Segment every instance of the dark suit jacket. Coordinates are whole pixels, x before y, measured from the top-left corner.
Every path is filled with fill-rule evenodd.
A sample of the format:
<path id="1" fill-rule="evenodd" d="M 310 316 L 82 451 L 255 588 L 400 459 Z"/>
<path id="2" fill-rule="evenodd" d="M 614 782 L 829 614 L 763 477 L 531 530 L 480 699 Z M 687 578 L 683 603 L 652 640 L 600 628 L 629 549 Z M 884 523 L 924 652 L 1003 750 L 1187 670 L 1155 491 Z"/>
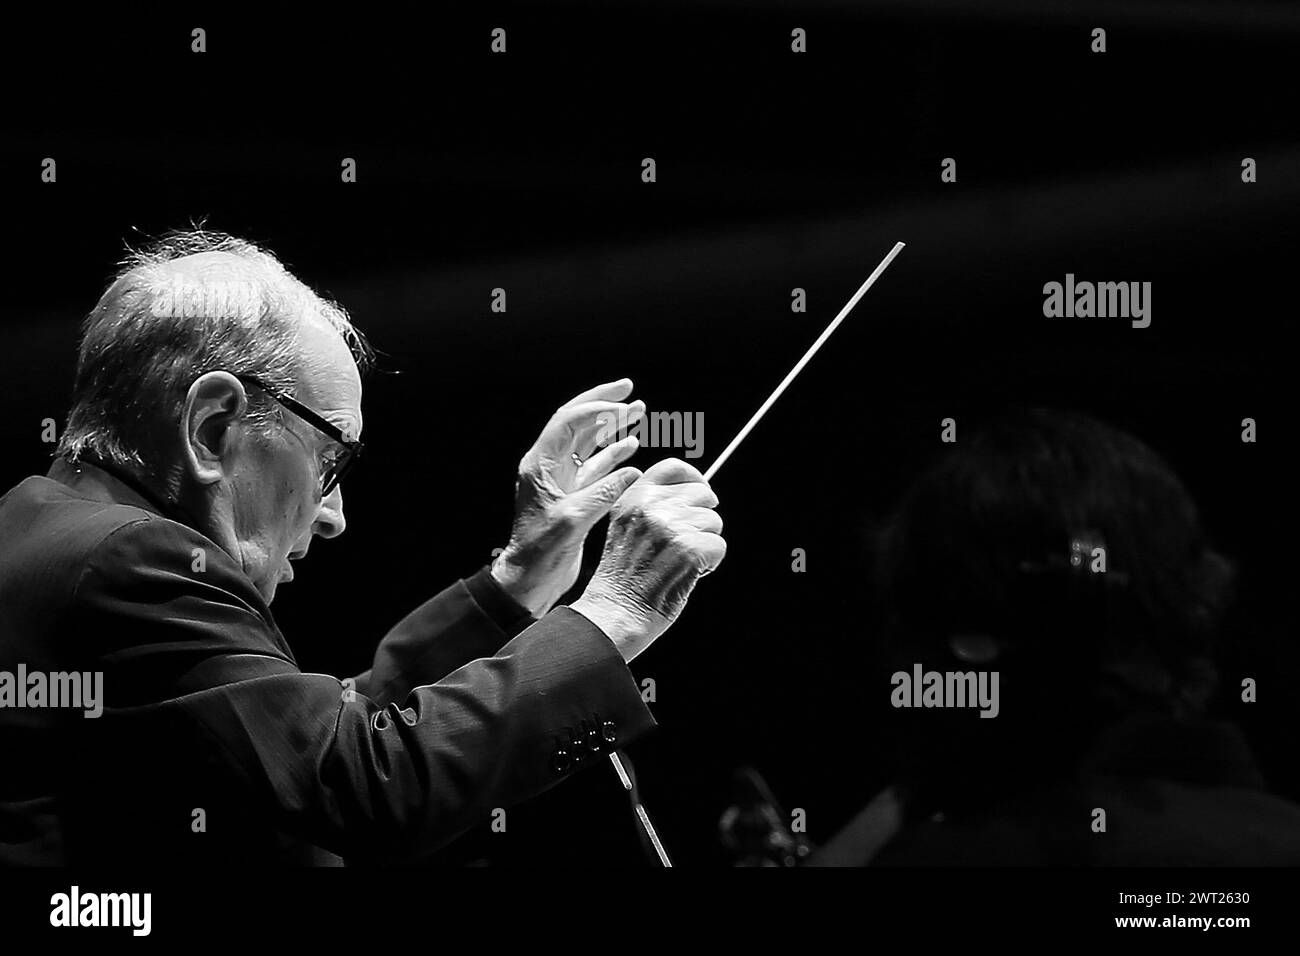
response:
<path id="1" fill-rule="evenodd" d="M 492 810 L 531 797 L 655 725 L 627 667 L 607 636 L 576 612 L 560 606 L 538 622 L 499 589 L 485 569 L 440 593 L 401 620 L 380 642 L 371 669 L 349 685 L 329 675 L 303 673 L 265 603 L 235 561 L 216 544 L 163 510 L 126 476 L 57 460 L 47 477 L 29 477 L 0 499 L 0 672 L 103 672 L 104 712 L 90 719 L 79 710 L 0 707 L 0 864 L 75 864 L 89 862 L 276 863 L 399 862 L 420 859 L 470 826 L 489 824 Z"/>
<path id="2" fill-rule="evenodd" d="M 880 793 L 856 818 L 812 857 L 812 866 L 893 865 L 920 866 L 1300 866 L 1300 806 L 1267 792 L 1244 737 L 1228 723 L 1134 716 L 1104 729 L 1068 779 L 1021 782 L 981 807 L 938 819 L 907 822 L 905 802 L 894 787 Z M 1093 832 L 1095 808 L 1105 809 L 1105 832 Z"/>

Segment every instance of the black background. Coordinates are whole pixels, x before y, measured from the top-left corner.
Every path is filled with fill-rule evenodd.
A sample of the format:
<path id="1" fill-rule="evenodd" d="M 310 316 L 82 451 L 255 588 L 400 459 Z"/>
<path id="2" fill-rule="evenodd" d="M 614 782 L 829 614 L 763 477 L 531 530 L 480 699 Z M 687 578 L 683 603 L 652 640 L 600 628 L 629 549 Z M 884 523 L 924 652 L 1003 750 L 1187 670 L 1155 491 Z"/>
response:
<path id="1" fill-rule="evenodd" d="M 361 22 L 354 10 L 279 23 L 262 17 L 124 15 L 107 25 L 53 15 L 7 29 L 0 183 L 10 239 L 0 332 L 2 487 L 49 466 L 40 421 L 66 416 L 78 324 L 110 277 L 124 245 L 197 220 L 266 245 L 311 286 L 340 300 L 387 358 L 365 391 L 367 458 L 346 485 L 347 535 L 314 552 L 275 609 L 305 671 L 363 671 L 379 638 L 409 607 L 486 562 L 508 534 L 514 466 L 555 406 L 594 383 L 630 375 L 651 409 L 704 413 L 704 466 L 717 454 L 897 239 L 909 246 L 716 479 L 730 548 L 725 565 L 698 588 L 683 619 L 632 668 L 657 682 L 659 732 L 632 748 L 646 801 L 679 865 L 721 863 L 716 827 L 732 767 L 752 761 L 786 805 L 805 809 L 811 838 L 825 840 L 889 775 L 878 718 L 889 689 L 865 686 L 864 530 L 939 447 L 940 419 L 955 417 L 959 434 L 1008 401 L 1035 401 L 1088 411 L 1133 431 L 1166 456 L 1191 487 L 1217 543 L 1243 566 L 1243 604 L 1226 635 L 1225 695 L 1216 708 L 1245 726 L 1276 789 L 1300 799 L 1291 743 L 1297 719 L 1292 419 L 1281 406 L 1291 353 L 1300 172 L 1295 70 L 1300 14 L 1293 5 L 1255 3 L 909 3 L 480 4 L 472 12 Z M 642 864 L 637 838 L 614 774 L 599 767 L 510 812 L 507 835 L 479 827 L 441 855 L 442 862 Z M 1043 318 L 1042 285 L 1077 278 L 1152 282 L 1152 324 Z M 1241 676 L 1260 679 L 1259 704 L 1235 701 Z M 508 54 L 491 55 L 489 31 L 507 28 Z M 191 27 L 208 29 L 208 53 L 190 53 Z M 808 30 L 808 54 L 790 53 L 791 28 Z M 340 183 L 341 158 L 357 159 L 358 183 Z M 509 312 L 490 312 L 490 289 L 507 289 Z M 794 286 L 808 290 L 808 314 L 789 311 Z M 1258 444 L 1239 441 L 1245 416 L 1259 421 Z M 940 183 L 942 158 L 957 159 L 958 183 Z M 40 183 L 40 161 L 56 158 L 58 183 Z M 1107 53 L 1089 52 L 1094 26 L 1107 28 Z M 791 573 L 792 548 L 807 550 L 808 573 Z M 1256 158 L 1259 182 L 1242 184 L 1240 163 Z M 640 182 L 645 156 L 656 158 L 658 183 Z M 671 451 L 647 449 L 636 460 L 642 467 Z"/>

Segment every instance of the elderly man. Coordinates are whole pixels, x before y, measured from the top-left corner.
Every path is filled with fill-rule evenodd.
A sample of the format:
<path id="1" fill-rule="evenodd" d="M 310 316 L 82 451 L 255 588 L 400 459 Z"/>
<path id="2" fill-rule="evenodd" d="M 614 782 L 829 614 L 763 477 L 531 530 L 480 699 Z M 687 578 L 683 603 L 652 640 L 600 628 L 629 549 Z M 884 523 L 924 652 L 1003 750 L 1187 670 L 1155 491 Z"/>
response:
<path id="1" fill-rule="evenodd" d="M 345 527 L 340 481 L 362 447 L 361 377 L 371 353 L 341 308 L 318 297 L 262 249 L 230 237 L 197 231 L 174 235 L 129 261 L 86 320 L 69 420 L 49 475 L 29 477 L 0 499 L 0 675 L 10 675 L 0 712 L 5 768 L 0 777 L 0 864 L 135 862 L 274 863 L 400 862 L 420 859 L 493 811 L 536 794 L 655 725 L 626 666 L 677 618 L 699 576 L 715 568 L 725 553 L 715 496 L 698 471 L 680 460 L 663 460 L 643 473 L 621 464 L 637 449 L 634 436 L 598 449 L 597 435 L 610 413 L 633 423 L 645 412 L 626 379 L 589 390 L 558 409 L 520 465 L 513 534 L 497 561 L 413 610 L 380 642 L 369 672 L 345 681 L 301 671 L 269 607 L 316 537 L 335 538 Z M 602 559 L 584 593 L 569 607 L 551 607 L 576 583 L 585 535 L 607 513 L 610 521 Z M 103 675 L 99 717 L 37 690 L 77 675 L 87 692 Z"/>

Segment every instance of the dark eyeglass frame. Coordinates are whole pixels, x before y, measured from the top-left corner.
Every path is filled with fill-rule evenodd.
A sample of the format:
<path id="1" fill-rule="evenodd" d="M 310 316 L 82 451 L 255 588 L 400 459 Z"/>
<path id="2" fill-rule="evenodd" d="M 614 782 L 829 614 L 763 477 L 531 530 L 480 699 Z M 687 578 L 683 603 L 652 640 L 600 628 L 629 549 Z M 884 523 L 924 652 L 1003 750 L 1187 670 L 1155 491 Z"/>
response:
<path id="1" fill-rule="evenodd" d="M 347 439 L 339 428 L 307 406 L 269 386 L 256 377 L 249 375 L 234 375 L 237 379 L 260 389 L 282 406 L 313 426 L 319 431 L 344 448 L 343 453 L 331 460 L 328 467 L 321 471 L 321 498 L 327 497 L 340 483 L 353 466 L 364 448 L 364 442 Z"/>

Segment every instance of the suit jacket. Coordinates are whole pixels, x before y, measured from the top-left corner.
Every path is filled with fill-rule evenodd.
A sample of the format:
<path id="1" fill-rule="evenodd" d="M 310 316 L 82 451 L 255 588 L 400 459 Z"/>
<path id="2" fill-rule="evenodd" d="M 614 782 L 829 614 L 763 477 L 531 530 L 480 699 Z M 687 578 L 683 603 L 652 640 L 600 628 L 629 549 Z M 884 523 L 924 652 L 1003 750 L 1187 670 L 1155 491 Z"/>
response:
<path id="1" fill-rule="evenodd" d="M 301 671 L 270 610 L 236 562 L 211 540 L 172 516 L 126 475 L 58 459 L 46 477 L 29 477 L 0 499 L 0 679 L 26 669 L 28 696 L 0 702 L 0 863 L 43 865 L 115 862 L 256 863 L 406 862 L 420 859 L 470 826 L 489 823 L 492 811 L 535 795 L 655 725 L 626 665 L 604 633 L 566 606 L 535 620 L 495 585 L 486 568 L 453 585 L 407 615 L 380 641 L 370 670 L 349 681 Z M 32 673 L 103 672 L 103 713 L 95 719 L 74 708 L 33 707 Z"/>
<path id="2" fill-rule="evenodd" d="M 936 819 L 907 821 L 906 800 L 895 787 L 885 790 L 809 861 L 814 866 L 1001 866 L 1300 866 L 1300 806 L 1267 792 L 1245 739 L 1233 725 L 1212 721 L 1135 716 L 1103 729 L 1069 778 L 1003 787 L 1004 793 L 985 804 Z M 1093 830 L 1096 808 L 1105 810 L 1105 832 Z"/>

